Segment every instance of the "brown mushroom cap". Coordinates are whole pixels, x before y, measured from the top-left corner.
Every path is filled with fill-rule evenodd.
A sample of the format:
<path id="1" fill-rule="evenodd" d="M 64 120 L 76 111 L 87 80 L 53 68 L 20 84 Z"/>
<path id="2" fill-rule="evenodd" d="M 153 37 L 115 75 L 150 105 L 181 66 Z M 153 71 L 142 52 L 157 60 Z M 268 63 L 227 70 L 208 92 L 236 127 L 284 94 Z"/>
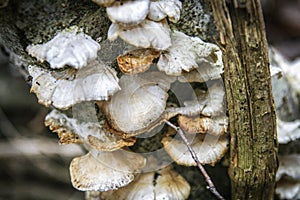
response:
<path id="1" fill-rule="evenodd" d="M 135 175 L 134 174 L 140 171 L 144 167 L 145 163 L 145 159 L 141 156 L 121 150 L 111 152 L 107 152 L 89 153 L 83 156 L 79 157 L 73 159 L 70 165 L 70 172 L 72 184 L 76 189 L 83 191 L 104 191 L 113 190 L 118 188 L 123 187 L 133 181 Z"/>

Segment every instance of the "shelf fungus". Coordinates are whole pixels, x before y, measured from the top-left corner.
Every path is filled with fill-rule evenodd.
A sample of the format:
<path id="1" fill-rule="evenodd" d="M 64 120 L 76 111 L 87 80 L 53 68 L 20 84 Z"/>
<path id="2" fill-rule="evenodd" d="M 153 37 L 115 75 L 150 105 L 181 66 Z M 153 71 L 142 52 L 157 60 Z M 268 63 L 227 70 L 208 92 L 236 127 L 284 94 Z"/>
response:
<path id="1" fill-rule="evenodd" d="M 95 59 L 97 57 L 97 53 L 101 46 L 89 36 L 83 33 L 77 33 L 74 31 L 64 31 L 59 33 L 52 39 L 46 43 L 42 44 L 33 45 L 29 45 L 26 49 L 31 56 L 35 57 L 38 61 L 42 62 L 46 61 L 50 64 L 50 68 L 55 69 L 62 68 L 67 65 L 77 69 L 79 69 L 87 65 L 88 62 Z"/>
<path id="2" fill-rule="evenodd" d="M 300 120 L 290 121 L 292 122 L 287 122 L 283 121 L 278 118 L 277 121 L 277 122 L 278 142 L 281 144 L 286 144 L 290 142 L 300 138 Z"/>
<path id="3" fill-rule="evenodd" d="M 201 66 L 205 65 L 206 70 L 205 74 L 210 72 L 215 73 L 222 73 L 223 71 L 222 53 L 218 46 L 214 44 L 208 43 L 203 42 L 200 38 L 194 37 L 190 37 L 179 31 L 175 31 L 171 34 L 172 44 L 168 49 L 161 53 L 161 55 L 157 64 L 159 70 L 163 71 L 169 75 L 174 75 L 178 76 L 182 74 L 182 72 L 188 72 L 194 69 L 199 68 L 199 72 L 201 73 Z M 211 70 L 207 70 L 208 65 L 210 66 Z"/>
<path id="4" fill-rule="evenodd" d="M 171 22 L 176 23 L 180 18 L 180 12 L 182 5 L 181 1 L 177 0 L 159 0 L 157 1 L 152 1 L 150 5 L 150 9 L 149 11 L 148 18 L 154 21 L 160 21 L 168 16 L 168 18 Z"/>
<path id="5" fill-rule="evenodd" d="M 224 102 L 225 94 L 225 90 L 222 84 L 216 83 L 211 86 L 209 86 L 207 91 L 203 91 L 201 90 L 197 95 L 197 99 L 190 101 L 188 101 L 184 102 L 184 107 L 175 107 L 167 108 L 165 112 L 169 115 L 168 118 L 181 114 L 181 115 L 190 116 L 195 116 L 199 114 L 200 114 L 207 117 L 214 117 L 224 115 L 225 111 L 225 106 Z"/>
<path id="6" fill-rule="evenodd" d="M 89 153 L 83 156 L 74 158 L 70 165 L 70 172 L 72 185 L 77 189 L 81 191 L 103 191 L 114 190 L 125 186 L 134 180 L 135 174 L 139 172 L 143 168 L 145 164 L 145 159 L 141 156 L 137 154 L 133 153 L 126 152 L 122 150 L 119 150 L 111 152 L 105 152 Z"/>
<path id="7" fill-rule="evenodd" d="M 67 109 L 75 104 L 85 101 L 100 100 L 107 100 L 112 95 L 120 89 L 115 70 L 104 64 L 94 60 L 85 67 L 79 70 L 70 69 L 66 69 L 62 71 L 54 71 L 41 68 L 37 66 L 29 66 L 28 69 L 29 73 L 32 78 L 32 86 L 30 91 L 36 94 L 38 102 L 48 107 L 51 105 L 59 109 Z"/>
<path id="8" fill-rule="evenodd" d="M 153 60 L 159 57 L 160 56 L 160 52 L 153 49 L 142 49 L 138 48 L 140 49 L 136 49 L 129 51 L 122 55 L 118 56 L 117 60 L 120 70 L 124 73 L 135 74 L 144 72 L 148 70 L 153 62 Z"/>
<path id="9" fill-rule="evenodd" d="M 144 73 L 140 75 L 123 75 L 120 80 L 120 85 L 122 89 L 114 95 L 112 97 L 109 101 L 97 102 L 107 117 L 110 127 L 115 130 L 123 133 L 123 137 L 129 137 L 137 135 L 150 130 L 162 122 L 168 96 L 167 92 L 173 79 L 163 75 L 165 78 L 159 78 L 160 71 L 153 73 Z"/>
<path id="10" fill-rule="evenodd" d="M 146 19 L 139 24 L 135 26 L 130 27 L 126 27 L 116 23 L 112 23 L 108 31 L 108 40 L 114 40 L 119 37 L 128 43 L 134 46 L 144 48 L 153 48 L 157 50 L 165 50 L 171 46 L 171 40 L 170 33 L 171 31 L 166 20 L 163 20 L 159 22 L 156 22 Z"/>
<path id="11" fill-rule="evenodd" d="M 60 139 L 60 143 L 62 144 L 77 143 L 82 142 L 87 145 L 97 150 L 102 151 L 113 151 L 121 148 L 127 146 L 132 146 L 135 142 L 135 138 L 122 139 L 121 137 L 107 131 L 104 127 L 105 119 L 102 119 L 98 122 L 81 122 L 74 118 L 69 117 L 62 113 L 57 110 L 53 110 L 46 116 L 45 121 L 45 125 L 49 126 L 50 130 L 57 133 Z"/>
<path id="12" fill-rule="evenodd" d="M 207 117 L 200 116 L 188 117 L 183 115 L 179 115 L 181 116 L 178 116 L 178 123 L 183 131 L 186 133 L 191 134 L 199 133 L 203 134 L 207 133 L 212 135 L 219 136 L 223 135 L 226 133 L 228 125 L 228 118 L 225 116 L 220 116 L 211 118 Z"/>
<path id="13" fill-rule="evenodd" d="M 183 200 L 188 198 L 191 189 L 189 183 L 180 175 L 176 172 L 170 167 L 165 168 L 158 171 L 142 174 L 138 177 L 133 182 L 128 185 L 124 187 L 114 191 L 104 192 L 100 195 L 102 200 L 163 200 Z"/>
<path id="14" fill-rule="evenodd" d="M 131 1 L 129 0 L 120 0 L 122 1 L 117 1 L 115 2 L 110 6 L 106 8 L 106 11 L 109 18 L 113 23 L 116 23 L 126 25 L 135 25 L 141 23 L 146 18 L 149 11 L 150 4 L 150 0 L 135 0 Z"/>
<path id="15" fill-rule="evenodd" d="M 205 135 L 200 134 L 196 134 L 191 142 L 191 146 L 194 150 L 201 164 L 207 164 L 214 165 L 224 156 L 228 149 L 228 140 L 227 136 L 215 136 L 207 134 Z M 196 162 L 195 162 L 190 153 L 185 143 L 178 139 L 168 136 L 163 138 L 162 142 L 166 151 L 174 161 L 178 164 L 188 166 L 197 166 Z"/>
<path id="16" fill-rule="evenodd" d="M 290 154 L 292 155 L 288 155 L 278 156 L 279 162 L 279 167 L 276 176 L 276 180 L 278 181 L 276 185 L 276 192 L 282 200 L 283 199 L 299 199 L 300 193 L 300 171 L 299 167 L 300 163 L 300 155 L 296 154 Z"/>

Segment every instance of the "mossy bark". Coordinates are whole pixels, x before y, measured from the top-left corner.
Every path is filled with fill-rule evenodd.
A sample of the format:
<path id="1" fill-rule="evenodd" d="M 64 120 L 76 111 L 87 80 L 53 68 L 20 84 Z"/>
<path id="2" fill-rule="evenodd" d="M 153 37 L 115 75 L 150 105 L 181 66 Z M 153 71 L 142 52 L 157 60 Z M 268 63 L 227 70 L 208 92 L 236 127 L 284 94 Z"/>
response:
<path id="1" fill-rule="evenodd" d="M 226 3 L 225 0 L 206 1 L 211 5 L 216 26 L 220 34 L 220 38 L 218 42 L 223 51 L 224 71 L 224 81 L 226 90 L 228 109 L 228 113 L 230 120 L 230 127 L 229 129 L 231 138 L 230 147 L 230 160 L 229 175 L 231 179 L 232 199 L 273 199 L 275 182 L 275 176 L 278 164 L 277 161 L 276 116 L 274 102 L 271 91 L 271 85 L 269 65 L 268 51 L 261 8 L 259 0 L 239 1 L 231 1 Z"/>

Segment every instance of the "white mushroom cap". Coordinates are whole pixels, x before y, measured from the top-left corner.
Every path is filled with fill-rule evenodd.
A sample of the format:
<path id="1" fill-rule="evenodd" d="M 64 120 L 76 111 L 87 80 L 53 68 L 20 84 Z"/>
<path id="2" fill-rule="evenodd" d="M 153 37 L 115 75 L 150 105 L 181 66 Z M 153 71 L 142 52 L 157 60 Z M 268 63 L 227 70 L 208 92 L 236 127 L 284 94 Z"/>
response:
<path id="1" fill-rule="evenodd" d="M 180 12 L 182 5 L 181 1 L 177 0 L 159 0 L 157 1 L 152 1 L 150 5 L 150 9 L 148 14 L 148 18 L 154 21 L 160 21 L 166 17 L 168 16 L 169 20 L 174 23 L 178 22 L 178 21 L 180 18 Z"/>
<path id="2" fill-rule="evenodd" d="M 115 40 L 118 36 L 128 43 L 132 45 L 137 47 L 148 48 L 153 48 L 157 50 L 164 50 L 171 46 L 170 28 L 165 20 L 158 22 L 151 21 L 146 19 L 141 23 L 133 27 L 123 27 L 115 23 L 111 25 L 108 31 L 108 40 Z"/>
<path id="3" fill-rule="evenodd" d="M 87 65 L 88 61 L 95 59 L 97 56 L 97 52 L 100 48 L 100 45 L 89 36 L 83 33 L 77 33 L 74 31 L 65 31 L 59 33 L 52 39 L 48 43 L 33 45 L 29 45 L 26 49 L 31 56 L 35 57 L 42 62 L 47 61 L 52 69 L 62 68 L 68 65 L 73 67 L 77 69 L 81 68 Z"/>
<path id="4" fill-rule="evenodd" d="M 81 141 L 95 149 L 101 151 L 113 151 L 121 148 L 125 146 L 132 146 L 135 142 L 135 138 L 130 138 L 126 140 L 122 139 L 121 137 L 109 132 L 105 130 L 104 126 L 105 120 L 102 120 L 98 122 L 81 122 L 75 118 L 69 117 L 62 113 L 57 110 L 53 110 L 46 116 L 45 121 L 45 125 L 50 127 L 53 132 L 57 132 L 60 135 L 64 136 L 64 134 L 72 135 L 76 135 L 81 138 Z"/>
<path id="5" fill-rule="evenodd" d="M 177 172 L 173 171 L 171 167 L 168 167 L 163 169 L 156 172 L 145 173 L 141 175 L 134 181 L 125 187 L 119 189 L 115 191 L 105 192 L 101 194 L 101 199 L 106 200 L 154 200 L 152 199 L 159 200 L 182 200 L 187 199 L 190 193 L 190 186 L 188 182 L 180 175 Z"/>
<path id="6" fill-rule="evenodd" d="M 192 134 L 199 133 L 206 133 L 218 136 L 223 135 L 226 133 L 228 125 L 228 117 L 224 115 L 225 116 L 219 116 L 211 118 L 207 117 L 199 116 L 201 115 L 194 117 L 188 117 L 183 115 L 179 115 L 181 116 L 178 116 L 178 123 L 183 131 L 186 133 Z"/>
<path id="7" fill-rule="evenodd" d="M 92 61 L 86 67 L 76 71 L 69 69 L 59 72 L 48 70 L 35 66 L 29 66 L 28 69 L 29 73 L 32 77 L 32 83 L 31 92 L 35 93 L 38 98 L 39 103 L 48 106 L 52 105 L 57 108 L 62 109 L 67 109 L 75 104 L 83 101 L 100 100 L 106 100 L 113 94 L 120 89 L 115 70 L 103 64 L 96 61 Z"/>
<path id="8" fill-rule="evenodd" d="M 197 94 L 197 100 L 189 101 L 184 102 L 185 107 L 179 107 L 175 108 L 171 107 L 166 109 L 166 112 L 169 118 L 173 117 L 179 114 L 189 116 L 194 116 L 200 114 L 201 114 L 208 117 L 214 116 L 213 117 L 224 114 L 225 112 L 224 98 L 225 96 L 225 90 L 222 84 L 216 83 L 209 87 L 207 92 L 202 92 L 204 93 Z"/>
<path id="9" fill-rule="evenodd" d="M 162 52 L 159 60 L 157 64 L 159 70 L 163 71 L 169 75 L 177 75 L 175 76 L 181 75 L 183 71 L 189 72 L 191 70 L 200 67 L 199 72 L 201 72 L 201 65 L 203 64 L 207 65 L 208 64 L 211 68 L 222 72 L 223 66 L 222 57 L 222 53 L 218 46 L 210 43 L 203 42 L 200 38 L 194 37 L 190 37 L 179 31 L 174 31 L 171 35 L 172 41 L 172 45 L 164 52 Z"/>
<path id="10" fill-rule="evenodd" d="M 300 181 L 300 155 L 295 154 L 291 154 L 291 155 L 278 156 L 279 162 L 279 166 L 278 170 L 276 174 L 276 179 L 277 181 L 285 175 L 288 176 L 293 179 L 296 180 Z"/>
<path id="11" fill-rule="evenodd" d="M 300 120 L 290 121 L 292 122 L 287 122 L 283 121 L 278 118 L 277 119 L 277 126 L 278 142 L 281 144 L 286 144 L 289 142 L 297 139 L 300 138 Z"/>
<path id="12" fill-rule="evenodd" d="M 195 152 L 200 161 L 200 163 L 205 164 L 215 165 L 224 155 L 228 149 L 228 140 L 227 136 L 215 136 L 207 134 L 207 135 L 196 134 L 191 143 L 191 146 Z M 181 140 L 176 139 L 171 137 L 164 137 L 162 142 L 166 151 L 177 164 L 188 166 L 197 166 L 188 149 L 185 143 Z"/>
<path id="13" fill-rule="evenodd" d="M 73 159 L 70 165 L 70 170 L 71 180 L 74 187 L 79 190 L 84 191 L 104 191 L 113 190 L 118 188 L 123 187 L 131 182 L 134 178 L 134 174 L 140 171 L 144 167 L 145 163 L 145 159 L 137 154 L 133 153 L 126 152 L 121 150 L 110 152 L 99 152 L 96 154 L 89 153 L 83 156 L 79 157 Z"/>
<path id="14" fill-rule="evenodd" d="M 204 63 L 200 65 L 202 66 L 188 72 L 184 72 L 183 71 L 182 76 L 178 76 L 178 81 L 183 82 L 200 82 L 200 83 L 209 81 L 210 80 L 220 79 L 223 72 L 223 68 L 218 68 L 220 67 L 214 68 L 212 68 L 210 64 Z"/>
<path id="15" fill-rule="evenodd" d="M 120 80 L 121 91 L 117 92 L 108 102 L 104 102 L 100 105 L 105 113 L 112 128 L 116 130 L 121 132 L 125 132 L 129 136 L 133 136 L 141 133 L 154 127 L 159 124 L 162 120 L 162 116 L 165 110 L 166 103 L 168 96 L 167 91 L 170 86 L 170 82 L 167 86 L 168 79 L 152 79 L 153 75 L 152 73 L 144 73 L 139 76 L 137 75 L 131 76 L 123 75 Z"/>
<path id="16" fill-rule="evenodd" d="M 278 182 L 276 183 L 276 187 L 275 191 L 277 195 L 278 194 L 280 199 L 299 199 L 300 197 L 300 182 L 298 181 L 292 180 L 287 178 L 283 178 Z"/>
<path id="17" fill-rule="evenodd" d="M 120 0 L 122 1 L 117 1 L 111 5 L 112 6 L 106 8 L 106 11 L 109 18 L 113 23 L 120 23 L 124 25 L 135 25 L 141 23 L 146 17 L 149 11 L 150 4 L 150 0 Z"/>
<path id="18" fill-rule="evenodd" d="M 93 2 L 101 6 L 109 6 L 116 1 L 114 0 L 92 0 Z"/>

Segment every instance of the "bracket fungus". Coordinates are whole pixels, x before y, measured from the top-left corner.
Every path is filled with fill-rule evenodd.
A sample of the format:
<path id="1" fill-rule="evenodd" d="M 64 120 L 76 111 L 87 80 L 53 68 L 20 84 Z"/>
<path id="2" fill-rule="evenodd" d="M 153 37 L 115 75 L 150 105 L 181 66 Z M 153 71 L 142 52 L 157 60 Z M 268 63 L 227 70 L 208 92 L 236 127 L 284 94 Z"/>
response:
<path id="1" fill-rule="evenodd" d="M 194 37 L 190 37 L 179 31 L 174 31 L 171 35 L 172 45 L 162 53 L 157 64 L 159 70 L 163 71 L 169 75 L 174 75 L 178 76 L 182 74 L 183 71 L 188 72 L 196 68 L 201 68 L 202 64 L 208 65 L 221 73 L 223 70 L 222 53 L 220 49 L 217 45 L 203 42 L 200 38 Z"/>
<path id="2" fill-rule="evenodd" d="M 300 138 L 300 120 L 290 121 L 292 122 L 287 122 L 283 121 L 278 118 L 277 120 L 277 124 L 278 142 L 281 144 L 286 144 L 289 142 Z"/>
<path id="3" fill-rule="evenodd" d="M 120 89 L 115 70 L 104 64 L 94 60 L 85 67 L 77 71 L 73 69 L 66 69 L 62 71 L 54 71 L 41 68 L 37 66 L 29 66 L 28 69 L 29 73 L 32 78 L 32 86 L 30 91 L 36 94 L 39 102 L 47 107 L 51 105 L 59 109 L 67 109 L 77 103 L 94 100 L 106 100 L 117 91 Z"/>
<path id="4" fill-rule="evenodd" d="M 81 122 L 75 118 L 71 118 L 62 113 L 57 110 L 53 110 L 46 116 L 45 121 L 45 125 L 49 127 L 51 131 L 58 133 L 62 142 L 66 139 L 68 144 L 69 143 L 75 142 L 79 140 L 85 144 L 90 146 L 95 149 L 101 151 L 113 151 L 121 148 L 127 146 L 132 146 L 135 142 L 134 138 L 123 139 L 116 135 L 107 131 L 104 127 L 105 119 L 103 119 L 98 122 Z"/>
<path id="5" fill-rule="evenodd" d="M 187 199 L 190 193 L 190 186 L 188 182 L 180 175 L 176 172 L 170 167 L 165 168 L 160 170 L 156 172 L 153 172 L 142 174 L 136 178 L 133 182 L 126 186 L 117 190 L 108 192 L 103 192 L 101 195 L 101 199 L 104 200 L 149 200 L 182 200 Z"/>
<path id="6" fill-rule="evenodd" d="M 135 25 L 141 23 L 146 18 L 149 11 L 150 4 L 150 0 L 120 0 L 122 1 L 117 1 L 115 2 L 110 6 L 106 8 L 106 11 L 109 18 L 113 23 L 116 23 L 126 25 Z"/>
<path id="7" fill-rule="evenodd" d="M 128 43 L 134 46 L 144 48 L 153 48 L 157 50 L 164 50 L 171 46 L 171 39 L 170 35 L 171 31 L 167 23 L 167 21 L 163 20 L 159 22 L 156 22 L 146 19 L 138 25 L 131 27 L 127 27 L 114 23 L 111 24 L 108 31 L 108 40 L 114 40 L 119 37 Z"/>
<path id="8" fill-rule="evenodd" d="M 206 135 L 196 134 L 191 142 L 191 146 L 194 150 L 201 164 L 207 164 L 214 165 L 224 156 L 228 149 L 228 143 L 229 145 L 228 139 L 226 135 L 222 136 L 215 136 L 207 134 Z M 197 163 L 195 162 L 186 145 L 182 140 L 175 139 L 170 136 L 166 136 L 168 137 L 163 138 L 162 142 L 166 151 L 177 164 L 188 166 L 197 166 Z"/>
<path id="9" fill-rule="evenodd" d="M 103 152 L 89 153 L 83 156 L 79 157 L 73 159 L 70 165 L 70 169 L 71 179 L 73 186 L 77 189 L 83 191 L 103 191 L 114 190 L 118 188 L 123 187 L 128 184 L 134 180 L 135 173 L 137 173 L 144 167 L 145 163 L 145 159 L 141 156 L 137 154 L 131 153 L 121 150 L 110 152 Z"/>
<path id="10" fill-rule="evenodd" d="M 177 0 L 160 0 L 156 1 L 152 1 L 150 5 L 150 9 L 149 11 L 148 18 L 154 21 L 160 21 L 168 16 L 168 18 L 171 22 L 176 23 L 177 23 L 180 18 L 180 12 L 182 5 L 181 1 Z"/>
<path id="11" fill-rule="evenodd" d="M 162 122 L 168 96 L 167 92 L 173 79 L 163 75 L 166 78 L 161 80 L 159 76 L 153 76 L 153 73 L 144 73 L 139 76 L 135 75 L 131 76 L 123 75 L 120 80 L 120 84 L 121 90 L 114 95 L 112 97 L 109 101 L 98 103 L 105 114 L 112 129 L 124 133 L 123 137 L 129 137 L 137 135 L 153 128 Z M 159 72 L 154 74 L 160 74 Z"/>
<path id="12" fill-rule="evenodd" d="M 38 61 L 42 62 L 46 61 L 50 64 L 50 68 L 55 69 L 62 68 L 68 65 L 74 68 L 79 69 L 87 65 L 88 62 L 95 59 L 97 56 L 97 52 L 100 48 L 100 45 L 89 36 L 83 33 L 78 33 L 75 31 L 64 31 L 59 33 L 53 38 L 45 44 L 29 45 L 26 49 L 30 55 L 38 59 Z"/>

